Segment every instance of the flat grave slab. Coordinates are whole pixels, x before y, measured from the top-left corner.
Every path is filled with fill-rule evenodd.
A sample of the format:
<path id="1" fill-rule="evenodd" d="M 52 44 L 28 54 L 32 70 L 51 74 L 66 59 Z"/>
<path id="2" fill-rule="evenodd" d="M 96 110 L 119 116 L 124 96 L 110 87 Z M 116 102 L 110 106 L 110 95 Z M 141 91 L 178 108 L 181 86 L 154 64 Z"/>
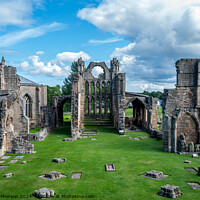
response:
<path id="1" fill-rule="evenodd" d="M 0 163 L 0 164 L 5 162 L 5 160 L 1 160 Z"/>
<path id="2" fill-rule="evenodd" d="M 21 156 L 17 156 L 13 159 L 21 159 L 25 156 L 23 155 Z"/>
<path id="3" fill-rule="evenodd" d="M 192 154 L 193 159 L 194 158 L 198 158 L 198 154 Z"/>
<path id="4" fill-rule="evenodd" d="M 162 174 L 164 173 L 159 171 L 153 170 L 148 172 L 147 172 L 141 175 L 140 176 L 152 179 L 157 180 L 161 180 L 168 177 L 170 175 Z"/>
<path id="5" fill-rule="evenodd" d="M 76 139 L 72 138 L 64 138 L 63 141 L 74 141 Z"/>
<path id="6" fill-rule="evenodd" d="M 185 168 L 188 172 L 193 173 L 195 173 L 196 175 L 197 171 L 197 170 L 193 168 Z"/>
<path id="7" fill-rule="evenodd" d="M 106 164 L 105 167 L 106 167 L 106 171 L 116 171 L 115 166 L 114 164 Z"/>
<path id="8" fill-rule="evenodd" d="M 3 177 L 8 178 L 12 177 L 14 175 L 11 173 L 7 173 L 9 174 L 4 174 Z"/>
<path id="9" fill-rule="evenodd" d="M 73 172 L 71 176 L 71 179 L 81 179 L 82 173 L 83 172 Z"/>
<path id="10" fill-rule="evenodd" d="M 8 162 L 9 164 L 13 163 L 17 163 L 19 161 L 17 160 L 11 160 Z"/>
<path id="11" fill-rule="evenodd" d="M 97 130 L 82 130 L 81 135 L 82 136 L 94 136 L 99 135 L 99 131 Z"/>
<path id="12" fill-rule="evenodd" d="M 184 163 L 190 163 L 188 164 L 192 163 L 192 161 L 186 160 L 185 159 Z"/>
<path id="13" fill-rule="evenodd" d="M 65 158 L 55 158 L 51 161 L 54 162 L 58 163 L 65 162 L 68 160 Z"/>
<path id="14" fill-rule="evenodd" d="M 122 137 L 125 136 L 123 137 L 127 136 L 129 136 L 125 134 L 123 135 L 118 135 Z"/>
<path id="15" fill-rule="evenodd" d="M 81 136 L 84 138 L 88 138 L 88 136 Z"/>
<path id="16" fill-rule="evenodd" d="M 200 184 L 196 182 L 197 183 L 193 182 L 194 183 L 191 182 L 187 182 L 187 183 L 192 189 L 196 189 L 200 190 Z"/>
<path id="17" fill-rule="evenodd" d="M 134 140 L 140 141 L 141 139 L 138 137 L 134 137 Z"/>
<path id="18" fill-rule="evenodd" d="M 53 171 L 51 172 L 50 172 L 40 176 L 38 177 L 48 180 L 56 180 L 64 177 L 68 177 L 65 175 L 60 173 L 60 172 Z"/>
<path id="19" fill-rule="evenodd" d="M 97 140 L 97 138 L 91 138 L 91 140 Z"/>
<path id="20" fill-rule="evenodd" d="M 141 139 L 148 139 L 148 137 L 146 136 L 140 136 Z"/>
<path id="21" fill-rule="evenodd" d="M 13 156 L 5 156 L 1 157 L 1 159 L 8 159 L 12 157 Z"/>
<path id="22" fill-rule="evenodd" d="M 9 166 L 0 166 L 0 171 L 1 171 L 7 168 Z"/>

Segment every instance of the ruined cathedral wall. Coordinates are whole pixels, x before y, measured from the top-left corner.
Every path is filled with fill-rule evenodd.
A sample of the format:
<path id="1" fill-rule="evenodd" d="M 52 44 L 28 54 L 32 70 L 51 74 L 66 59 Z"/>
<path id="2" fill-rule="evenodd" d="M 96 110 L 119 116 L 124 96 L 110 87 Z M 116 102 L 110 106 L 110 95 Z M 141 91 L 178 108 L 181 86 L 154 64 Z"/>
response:
<path id="1" fill-rule="evenodd" d="M 180 152 L 185 153 L 200 152 L 200 143 L 199 126 L 200 122 L 199 115 L 200 112 L 199 107 L 200 98 L 199 97 L 200 93 L 199 92 L 200 81 L 199 76 L 200 67 L 199 63 L 199 59 L 182 59 L 176 62 L 177 76 L 177 80 L 176 89 L 172 90 L 164 90 L 164 97 L 162 105 L 163 109 L 163 150 L 169 152 Z"/>
<path id="2" fill-rule="evenodd" d="M 46 106 L 47 106 L 47 86 L 41 86 L 25 85 L 21 85 L 20 88 L 20 95 L 24 100 L 24 96 L 27 95 L 30 97 L 31 101 L 32 108 L 31 111 L 31 117 L 29 118 L 30 122 L 30 128 L 33 128 L 41 126 L 41 120 L 42 122 L 41 115 L 41 107 Z"/>

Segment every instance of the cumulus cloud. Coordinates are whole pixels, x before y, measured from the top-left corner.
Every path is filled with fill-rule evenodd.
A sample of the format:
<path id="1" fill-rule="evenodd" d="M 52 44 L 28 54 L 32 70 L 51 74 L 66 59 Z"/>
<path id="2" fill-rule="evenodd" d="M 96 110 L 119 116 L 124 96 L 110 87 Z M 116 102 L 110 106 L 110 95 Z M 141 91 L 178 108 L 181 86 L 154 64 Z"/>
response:
<path id="1" fill-rule="evenodd" d="M 43 1 L 41 0 L 1 0 L 0 3 L 1 12 L 0 13 L 0 26 L 14 25 L 17 26 L 25 26 L 29 25 L 35 21 L 32 19 L 32 15 L 34 7 L 35 6 L 41 6 Z"/>
<path id="2" fill-rule="evenodd" d="M 78 58 L 82 57 L 83 60 L 87 60 L 86 61 L 91 59 L 91 57 L 86 53 L 82 51 L 76 53 L 74 52 L 64 52 L 57 54 L 56 58 L 58 61 L 65 62 L 72 62 L 76 60 L 78 60 Z"/>
<path id="3" fill-rule="evenodd" d="M 39 26 L 35 28 L 27 29 L 26 30 L 9 33 L 2 36 L 0 36 L 0 46 L 3 47 L 7 47 L 17 43 L 18 42 L 31 38 L 35 38 L 43 35 L 47 33 L 47 32 L 51 32 L 60 30 L 64 28 L 65 27 L 64 24 L 59 23 L 55 22 L 52 23 L 47 25 L 45 25 Z"/>
<path id="4" fill-rule="evenodd" d="M 98 7 L 89 8 L 85 8 L 79 11 L 77 15 L 81 19 L 86 20 L 104 31 L 114 33 L 120 36 L 124 36 L 130 43 L 129 45 L 123 48 L 116 48 L 111 56 L 117 57 L 120 61 L 123 70 L 127 73 L 127 81 L 136 80 L 141 82 L 145 80 L 145 84 L 149 84 L 167 86 L 174 85 L 176 72 L 174 66 L 175 61 L 183 57 L 200 57 L 200 4 L 199 0 L 188 0 L 184 1 L 180 0 L 142 0 L 138 1 L 126 0 L 123 1 L 119 0 L 105 0 L 100 3 Z"/>
<path id="5" fill-rule="evenodd" d="M 81 56 L 86 60 L 90 58 L 91 57 L 87 54 L 83 52 L 73 53 L 75 52 L 65 52 L 57 54 L 55 59 L 50 61 L 45 62 L 40 60 L 40 55 L 41 55 L 45 52 L 41 51 L 37 51 L 36 54 L 28 57 L 28 61 L 21 62 L 20 66 L 22 70 L 30 72 L 31 74 L 38 75 L 44 75 L 56 77 L 65 77 L 69 75 L 71 71 L 71 66 L 70 68 L 71 62 L 72 62 L 76 60 Z M 65 57 L 63 57 L 59 55 L 72 55 L 73 58 Z"/>

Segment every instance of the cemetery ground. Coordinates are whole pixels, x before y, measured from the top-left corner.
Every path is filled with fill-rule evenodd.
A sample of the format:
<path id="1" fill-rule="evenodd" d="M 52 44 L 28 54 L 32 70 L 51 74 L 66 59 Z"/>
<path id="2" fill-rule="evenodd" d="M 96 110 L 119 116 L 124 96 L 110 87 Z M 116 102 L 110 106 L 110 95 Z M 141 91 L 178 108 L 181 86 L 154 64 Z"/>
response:
<path id="1" fill-rule="evenodd" d="M 186 182 L 200 182 L 200 177 L 193 173 L 189 173 L 185 168 L 189 167 L 193 167 L 197 170 L 200 165 L 200 158 L 194 158 L 190 155 L 181 155 L 162 152 L 162 141 L 158 141 L 153 138 L 149 138 L 149 134 L 142 132 L 131 132 L 125 133 L 129 136 L 119 136 L 116 130 L 112 127 L 100 126 L 96 127 L 100 133 L 98 136 L 92 136 L 74 141 L 66 142 L 62 141 L 65 137 L 70 137 L 70 126 L 62 126 L 49 135 L 44 141 L 36 142 L 32 142 L 35 146 L 36 153 L 32 154 L 25 154 L 24 158 L 21 159 L 16 163 L 9 164 L 7 163 L 19 154 L 5 154 L 13 156 L 0 165 L 7 165 L 8 167 L 0 172 L 0 199 L 11 199 L 9 198 L 3 198 L 3 195 L 17 195 L 18 199 L 37 199 L 31 195 L 34 191 L 45 187 L 54 190 L 56 194 L 53 199 L 73 199 L 68 195 L 80 195 L 86 197 L 80 199 L 127 200 L 148 200 L 167 199 L 157 194 L 162 186 L 167 184 L 179 186 L 182 195 L 178 198 L 181 200 L 199 199 L 200 194 L 200 190 L 193 190 Z M 139 176 L 151 170 L 161 171 L 169 176 L 159 181 Z M 47 180 L 37 177 L 52 171 L 56 171 L 68 176 L 52 181 Z M 105 171 L 105 164 L 114 164 L 116 168 L 116 172 L 109 172 Z M 71 179 L 71 175 L 74 171 L 83 173 L 81 179 Z M 67 162 L 57 163 L 52 162 L 52 158 L 67 158 Z M 147 136 L 148 138 L 137 141 L 127 137 L 140 137 Z M 6 178 L 1 176 L 8 173 L 13 173 L 14 177 Z M 191 164 L 184 163 L 184 160 L 192 160 Z M 27 164 L 20 164 L 22 161 L 27 161 Z M 86 127 L 86 129 L 94 129 L 94 127 Z M 98 140 L 90 140 L 95 137 Z M 59 198 L 55 197 L 59 194 Z"/>

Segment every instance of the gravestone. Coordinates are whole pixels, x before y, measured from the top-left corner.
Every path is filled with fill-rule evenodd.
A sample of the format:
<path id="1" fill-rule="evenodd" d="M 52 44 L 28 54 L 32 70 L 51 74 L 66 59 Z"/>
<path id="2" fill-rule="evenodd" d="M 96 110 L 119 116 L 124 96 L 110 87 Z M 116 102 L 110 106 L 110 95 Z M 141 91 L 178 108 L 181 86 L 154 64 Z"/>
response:
<path id="1" fill-rule="evenodd" d="M 25 156 L 23 155 L 21 156 L 17 156 L 13 159 L 21 159 Z"/>
<path id="2" fill-rule="evenodd" d="M 91 138 L 91 140 L 97 140 L 97 138 Z"/>
<path id="3" fill-rule="evenodd" d="M 134 137 L 134 140 L 138 141 L 142 140 L 138 137 Z"/>
<path id="4" fill-rule="evenodd" d="M 19 161 L 17 160 L 10 160 L 8 163 L 10 164 L 17 163 Z"/>
<path id="5" fill-rule="evenodd" d="M 3 177 L 8 178 L 12 177 L 14 175 L 11 173 L 7 173 L 9 174 L 4 174 Z"/>
<path id="6" fill-rule="evenodd" d="M 185 168 L 188 172 L 193 173 L 195 173 L 196 175 L 197 171 L 197 170 L 193 168 Z"/>
<path id="7" fill-rule="evenodd" d="M 82 175 L 82 173 L 80 172 L 74 172 L 76 173 L 72 173 L 71 178 L 72 179 L 80 179 Z"/>
<path id="8" fill-rule="evenodd" d="M 198 158 L 198 154 L 193 154 L 192 157 L 194 158 Z"/>
<path id="9" fill-rule="evenodd" d="M 22 161 L 21 164 L 27 164 L 27 161 Z"/>
<path id="10" fill-rule="evenodd" d="M 55 180 L 61 178 L 66 177 L 66 175 L 60 173 L 60 172 L 53 171 L 48 173 L 47 173 L 44 175 L 38 177 L 49 180 Z"/>
<path id="11" fill-rule="evenodd" d="M 53 190 L 46 188 L 42 188 L 38 190 L 35 190 L 33 195 L 38 198 L 40 199 L 45 198 L 53 197 L 54 195 L 54 190 Z"/>
<path id="12" fill-rule="evenodd" d="M 76 139 L 72 138 L 64 138 L 63 141 L 74 141 Z"/>
<path id="13" fill-rule="evenodd" d="M 7 168 L 9 166 L 0 166 L 0 171 L 1 171 Z"/>
<path id="14" fill-rule="evenodd" d="M 165 197 L 171 198 L 175 199 L 173 198 L 177 198 L 182 195 L 181 194 L 181 193 L 178 186 L 172 186 L 168 184 L 164 186 L 161 186 L 161 188 L 158 194 Z"/>
<path id="15" fill-rule="evenodd" d="M 66 162 L 67 159 L 65 158 L 55 158 L 51 161 L 54 162 L 58 163 L 65 162 Z"/>
<path id="16" fill-rule="evenodd" d="M 157 180 L 161 180 L 169 176 L 170 175 L 167 175 L 162 172 L 154 170 L 147 172 L 141 175 L 143 177 L 144 177 Z"/>
<path id="17" fill-rule="evenodd" d="M 4 156 L 0 159 L 8 159 L 12 157 L 13 156 Z"/>
<path id="18" fill-rule="evenodd" d="M 1 159 L 0 164 L 5 162 L 6 161 L 2 160 Z"/>
<path id="19" fill-rule="evenodd" d="M 84 138 L 88 138 L 88 136 L 81 136 Z"/>
<path id="20" fill-rule="evenodd" d="M 188 164 L 193 163 L 191 161 L 187 160 L 185 160 L 184 163 L 190 163 Z"/>
<path id="21" fill-rule="evenodd" d="M 189 182 L 187 184 L 191 187 L 193 188 L 191 189 L 196 189 L 200 190 L 200 184 L 199 183 L 195 183 Z"/>
<path id="22" fill-rule="evenodd" d="M 106 171 L 116 171 L 115 166 L 114 164 L 108 164 L 104 165 L 106 166 Z"/>

